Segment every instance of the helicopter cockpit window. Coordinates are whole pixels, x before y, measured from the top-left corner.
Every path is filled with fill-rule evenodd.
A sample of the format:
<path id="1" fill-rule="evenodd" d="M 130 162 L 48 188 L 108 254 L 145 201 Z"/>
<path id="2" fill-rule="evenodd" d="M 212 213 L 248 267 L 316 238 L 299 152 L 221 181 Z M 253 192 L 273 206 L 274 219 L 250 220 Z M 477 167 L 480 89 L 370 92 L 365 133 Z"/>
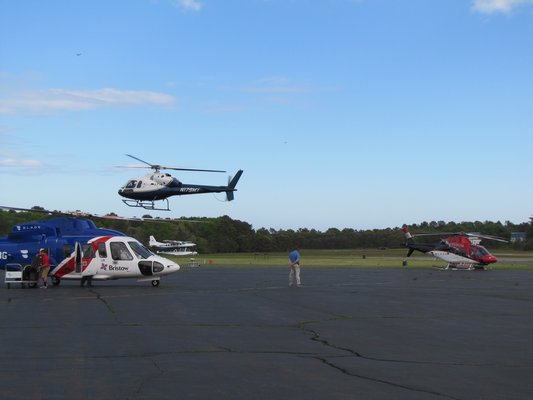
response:
<path id="1" fill-rule="evenodd" d="M 127 248 L 125 244 L 126 243 L 118 242 L 113 242 L 111 243 L 110 244 L 110 248 L 113 261 L 114 260 L 133 260 L 133 257 Z"/>
<path id="2" fill-rule="evenodd" d="M 131 188 L 131 189 L 135 188 L 135 186 L 137 182 L 136 180 L 131 180 L 130 182 L 129 180 L 125 187 L 126 188 Z"/>
<path id="3" fill-rule="evenodd" d="M 483 247 L 479 246 L 478 246 L 476 250 L 476 253 L 477 257 L 481 258 L 481 257 L 489 255 L 488 251 Z"/>
<path id="4" fill-rule="evenodd" d="M 133 241 L 128 242 L 128 243 L 135 254 L 139 259 L 146 259 L 153 255 L 153 253 L 143 246 L 139 242 Z"/>
<path id="5" fill-rule="evenodd" d="M 137 186 L 137 188 L 140 188 L 142 185 L 142 181 L 138 181 Z"/>

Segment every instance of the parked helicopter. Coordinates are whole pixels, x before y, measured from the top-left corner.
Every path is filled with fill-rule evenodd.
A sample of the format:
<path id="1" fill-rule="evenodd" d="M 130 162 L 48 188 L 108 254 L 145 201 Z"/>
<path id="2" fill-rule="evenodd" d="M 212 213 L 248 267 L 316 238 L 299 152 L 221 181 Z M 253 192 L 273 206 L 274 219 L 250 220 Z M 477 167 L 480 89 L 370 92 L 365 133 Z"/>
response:
<path id="1" fill-rule="evenodd" d="M 127 236 L 105 236 L 94 238 L 88 241 L 86 245 L 82 246 L 77 241 L 74 253 L 65 259 L 51 271 L 52 281 L 56 286 L 63 279 L 82 279 L 87 276 L 90 280 L 113 280 L 123 278 L 138 278 L 138 282 L 151 281 L 153 287 L 159 286 L 161 276 L 176 272 L 181 268 L 178 264 L 165 258 L 154 254 L 135 239 Z"/>
<path id="2" fill-rule="evenodd" d="M 136 278 L 140 281 L 151 281 L 153 286 L 158 286 L 161 275 L 179 271 L 179 265 L 169 260 L 154 254 L 136 240 L 126 236 L 122 232 L 97 227 L 91 219 L 67 217 L 56 217 L 47 220 L 15 224 L 7 237 L 0 237 L 0 269 L 22 269 L 30 265 L 33 257 L 42 248 L 47 249 L 50 259 L 51 269 L 50 276 L 54 285 L 58 285 L 62 279 L 81 279 L 86 276 L 96 280 L 106 280 L 124 278 Z"/>
<path id="3" fill-rule="evenodd" d="M 196 244 L 188 241 L 166 240 L 162 242 L 157 241 L 154 236 L 149 236 L 149 247 L 155 250 L 159 254 L 165 254 L 177 256 L 197 255 L 198 253 L 194 249 Z"/>
<path id="4" fill-rule="evenodd" d="M 415 243 L 412 235 L 405 224 L 402 228 L 407 242 L 403 245 L 409 249 L 406 257 L 410 257 L 415 250 L 438 258 L 448 263 L 446 269 L 486 269 L 488 265 L 492 264 L 497 262 L 497 258 L 490 253 L 484 246 L 480 245 L 481 240 L 485 239 L 503 242 L 508 242 L 505 239 L 490 235 L 484 235 L 475 233 L 429 234 L 419 234 L 416 236 L 445 236 L 438 243 L 434 244 Z"/>
<path id="5" fill-rule="evenodd" d="M 244 170 L 239 170 L 229 182 L 227 186 L 213 186 L 190 184 L 185 184 L 181 182 L 167 173 L 162 173 L 161 170 L 202 171 L 200 172 L 226 172 L 219 170 L 194 169 L 169 167 L 159 165 L 151 164 L 132 155 L 126 154 L 127 156 L 146 164 L 155 171 L 139 178 L 129 180 L 124 186 L 119 189 L 118 194 L 126 199 L 121 200 L 130 207 L 140 207 L 151 210 L 170 211 L 167 197 L 193 194 L 212 193 L 218 193 L 225 192 L 227 201 L 232 201 L 236 190 L 236 186 Z M 162 200 L 166 201 L 166 208 L 157 208 L 154 201 Z M 145 167 L 127 167 L 130 168 L 147 168 Z"/>

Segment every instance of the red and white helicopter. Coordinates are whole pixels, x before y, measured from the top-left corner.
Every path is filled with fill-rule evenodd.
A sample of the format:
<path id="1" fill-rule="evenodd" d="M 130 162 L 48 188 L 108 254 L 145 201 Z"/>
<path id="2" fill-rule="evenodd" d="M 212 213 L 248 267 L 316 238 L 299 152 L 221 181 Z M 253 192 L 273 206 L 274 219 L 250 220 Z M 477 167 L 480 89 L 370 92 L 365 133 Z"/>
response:
<path id="1" fill-rule="evenodd" d="M 104 236 L 93 238 L 83 245 L 76 241 L 75 251 L 61 262 L 51 271 L 50 276 L 54 285 L 58 285 L 62 279 L 69 280 L 81 280 L 82 287 L 86 280 L 90 286 L 92 280 L 101 281 L 128 278 L 137 278 L 138 282 L 150 281 L 153 287 L 159 286 L 161 277 L 178 271 L 181 267 L 176 263 L 153 253 L 135 239 L 127 236 Z"/>
<path id="2" fill-rule="evenodd" d="M 473 233 L 459 233 L 445 234 L 441 233 L 433 234 L 419 234 L 416 236 L 442 236 L 441 240 L 437 243 L 431 244 L 415 243 L 413 237 L 408 228 L 405 224 L 402 228 L 407 242 L 403 245 L 408 249 L 407 257 L 410 257 L 415 250 L 432 256 L 440 259 L 448 263 L 446 269 L 486 269 L 488 265 L 492 264 L 497 262 L 497 258 L 490 253 L 484 246 L 480 245 L 481 240 L 485 239 L 503 242 L 509 242 L 506 240 L 496 236 Z"/>

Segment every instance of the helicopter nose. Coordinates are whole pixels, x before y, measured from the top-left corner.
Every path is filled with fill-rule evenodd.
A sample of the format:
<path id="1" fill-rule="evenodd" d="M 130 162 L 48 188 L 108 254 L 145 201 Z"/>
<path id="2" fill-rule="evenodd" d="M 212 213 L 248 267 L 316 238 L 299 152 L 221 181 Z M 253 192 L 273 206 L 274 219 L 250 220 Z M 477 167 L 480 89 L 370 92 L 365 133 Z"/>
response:
<path id="1" fill-rule="evenodd" d="M 180 269 L 180 268 L 179 264 L 175 263 L 170 263 L 168 264 L 167 265 L 167 270 L 170 272 L 179 271 Z"/>
<path id="2" fill-rule="evenodd" d="M 487 255 L 482 258 L 483 263 L 487 264 L 496 263 L 497 261 L 496 257 L 495 257 L 491 255 Z"/>

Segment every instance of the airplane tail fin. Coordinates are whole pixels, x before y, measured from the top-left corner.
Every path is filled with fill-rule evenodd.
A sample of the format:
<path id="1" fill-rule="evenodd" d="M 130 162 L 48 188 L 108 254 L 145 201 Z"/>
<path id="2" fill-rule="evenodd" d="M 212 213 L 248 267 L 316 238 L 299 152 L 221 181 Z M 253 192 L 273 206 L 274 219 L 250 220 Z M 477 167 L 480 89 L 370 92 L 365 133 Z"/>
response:
<path id="1" fill-rule="evenodd" d="M 153 246 L 157 243 L 154 237 L 155 236 L 150 235 L 152 236 L 149 236 L 149 246 Z"/>
<path id="2" fill-rule="evenodd" d="M 226 189 L 226 193 L 227 201 L 231 201 L 234 200 L 234 191 L 236 191 L 236 189 L 235 188 L 243 172 L 243 170 L 239 170 L 231 180 L 228 184 L 227 188 Z"/>

